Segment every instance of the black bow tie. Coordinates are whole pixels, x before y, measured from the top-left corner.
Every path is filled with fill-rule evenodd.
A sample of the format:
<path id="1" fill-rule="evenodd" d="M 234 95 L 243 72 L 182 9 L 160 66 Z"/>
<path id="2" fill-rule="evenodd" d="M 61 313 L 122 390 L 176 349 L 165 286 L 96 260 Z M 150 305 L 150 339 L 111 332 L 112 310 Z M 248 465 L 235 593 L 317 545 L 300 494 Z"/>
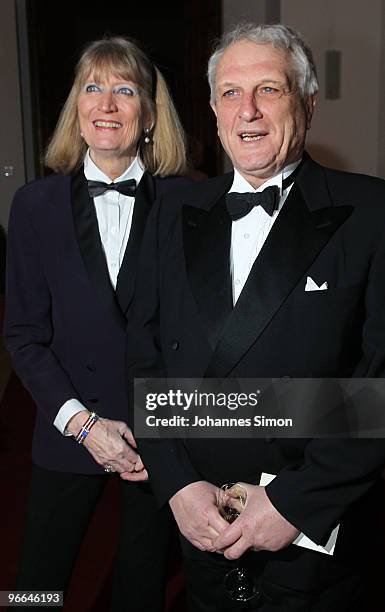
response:
<path id="1" fill-rule="evenodd" d="M 226 195 L 226 203 L 229 214 L 233 221 L 237 220 L 245 216 L 251 211 L 253 207 L 260 205 L 271 217 L 278 208 L 280 199 L 280 191 L 278 186 L 270 186 L 259 192 L 247 192 L 245 193 L 231 192 Z M 282 181 L 282 191 L 285 191 L 295 180 L 303 164 L 304 158 L 293 172 Z"/>
<path id="2" fill-rule="evenodd" d="M 226 195 L 226 204 L 229 214 L 233 221 L 237 220 L 247 215 L 252 210 L 254 206 L 260 206 L 271 216 L 278 207 L 280 196 L 280 191 L 278 186 L 270 186 L 259 192 L 249 192 L 243 193 L 231 192 Z"/>
<path id="3" fill-rule="evenodd" d="M 136 179 L 129 179 L 121 182 L 108 184 L 102 181 L 98 181 L 88 180 L 88 191 L 91 198 L 93 198 L 103 194 L 108 190 L 114 190 L 124 195 L 134 197 L 136 192 Z"/>

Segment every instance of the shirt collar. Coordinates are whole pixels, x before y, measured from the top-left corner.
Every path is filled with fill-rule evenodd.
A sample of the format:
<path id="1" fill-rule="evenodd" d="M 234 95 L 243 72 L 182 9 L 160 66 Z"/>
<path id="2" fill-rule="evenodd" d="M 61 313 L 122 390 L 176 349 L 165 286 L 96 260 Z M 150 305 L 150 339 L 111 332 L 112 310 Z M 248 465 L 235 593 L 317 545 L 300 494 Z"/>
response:
<path id="1" fill-rule="evenodd" d="M 87 180 L 91 180 L 102 181 L 108 184 L 112 182 L 110 178 L 95 164 L 91 158 L 89 149 L 88 148 L 84 161 L 84 174 Z M 139 157 L 136 157 L 132 163 L 118 178 L 113 181 L 115 183 L 130 179 L 135 179 L 139 184 L 144 172 L 144 168 Z"/>
<path id="2" fill-rule="evenodd" d="M 300 163 L 302 158 L 301 159 L 284 167 L 282 171 L 276 175 L 265 181 L 261 186 L 256 189 L 254 189 L 250 183 L 242 176 L 236 168 L 234 168 L 234 180 L 229 192 L 239 192 L 237 193 L 256 192 L 263 191 L 267 187 L 275 185 L 279 187 L 281 195 L 282 195 L 282 181 L 292 173 Z"/>

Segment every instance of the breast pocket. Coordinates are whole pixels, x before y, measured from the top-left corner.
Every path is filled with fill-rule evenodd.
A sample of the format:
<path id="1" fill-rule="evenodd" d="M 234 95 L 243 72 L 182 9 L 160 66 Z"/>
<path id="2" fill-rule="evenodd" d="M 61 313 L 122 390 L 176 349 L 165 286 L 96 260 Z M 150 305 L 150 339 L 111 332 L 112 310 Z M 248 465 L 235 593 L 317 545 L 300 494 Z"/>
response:
<path id="1" fill-rule="evenodd" d="M 362 284 L 356 284 L 354 285 L 329 288 L 324 290 L 306 291 L 297 291 L 293 294 L 292 305 L 295 308 L 318 308 L 325 309 L 335 307 L 355 304 L 359 299 L 363 298 L 364 293 Z"/>

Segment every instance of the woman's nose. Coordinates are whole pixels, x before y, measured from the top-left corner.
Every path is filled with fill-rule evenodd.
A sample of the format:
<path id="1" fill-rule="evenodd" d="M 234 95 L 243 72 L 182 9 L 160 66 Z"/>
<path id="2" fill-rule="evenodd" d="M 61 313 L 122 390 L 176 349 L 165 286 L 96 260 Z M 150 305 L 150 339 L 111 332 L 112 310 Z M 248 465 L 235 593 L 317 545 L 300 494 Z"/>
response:
<path id="1" fill-rule="evenodd" d="M 102 92 L 101 96 L 99 100 L 99 108 L 104 112 L 113 112 L 117 110 L 117 107 L 114 95 L 112 90 L 110 90 Z"/>

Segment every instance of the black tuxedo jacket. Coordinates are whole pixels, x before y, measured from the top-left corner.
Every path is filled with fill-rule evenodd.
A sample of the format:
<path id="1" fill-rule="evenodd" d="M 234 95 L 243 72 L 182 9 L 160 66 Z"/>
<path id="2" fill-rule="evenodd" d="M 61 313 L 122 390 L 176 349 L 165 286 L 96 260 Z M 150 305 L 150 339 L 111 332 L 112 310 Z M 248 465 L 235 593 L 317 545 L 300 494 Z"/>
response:
<path id="1" fill-rule="evenodd" d="M 131 301 L 135 282 L 137 260 L 147 216 L 156 197 L 178 186 L 182 179 L 157 179 L 145 172 L 138 186 L 130 235 L 115 292 L 111 284 L 99 233 L 95 209 L 81 168 L 71 176 L 55 175 L 26 185 L 16 193 L 11 213 L 8 241 L 5 337 L 16 371 L 36 402 L 38 408 L 33 447 L 33 459 L 37 465 L 53 470 L 82 473 L 100 473 L 102 469 L 83 448 L 57 431 L 53 422 L 60 407 L 70 398 L 76 398 L 88 408 L 107 418 L 127 421 L 128 417 L 125 369 L 126 334 L 125 313 Z M 22 408 L 15 406 L 19 411 L 22 420 Z"/>
<path id="2" fill-rule="evenodd" d="M 225 207 L 225 195 L 232 183 L 232 174 L 202 182 L 175 196 L 164 198 L 160 206 L 153 209 L 146 231 L 139 282 L 131 311 L 131 329 L 141 330 L 134 343 L 144 356 L 134 369 L 136 376 L 153 376 L 157 371 L 171 378 L 182 377 L 382 377 L 385 373 L 385 183 L 379 179 L 340 172 L 322 167 L 305 155 L 305 161 L 293 187 L 254 265 L 236 305 L 232 308 L 229 268 L 231 223 Z M 359 516 L 361 526 L 365 521 L 365 500 L 372 495 L 385 460 L 385 441 L 358 439 L 246 439 L 230 440 L 185 440 L 141 441 L 141 450 L 159 501 L 163 503 L 188 483 L 202 479 L 219 484 L 238 480 L 258 483 L 261 471 L 278 475 L 266 490 L 269 498 L 282 515 L 317 543 L 324 543 L 334 526 L 343 518 L 350 525 Z M 307 275 L 320 285 L 327 281 L 327 291 L 304 292 Z"/>

